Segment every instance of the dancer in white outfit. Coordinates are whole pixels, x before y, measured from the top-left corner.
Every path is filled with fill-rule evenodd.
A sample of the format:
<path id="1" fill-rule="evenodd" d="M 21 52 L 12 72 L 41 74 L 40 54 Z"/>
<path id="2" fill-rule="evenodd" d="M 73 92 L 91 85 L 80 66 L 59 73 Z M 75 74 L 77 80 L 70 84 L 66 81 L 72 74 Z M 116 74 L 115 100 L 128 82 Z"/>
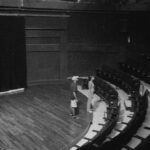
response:
<path id="1" fill-rule="evenodd" d="M 92 112 L 92 102 L 94 91 L 94 83 L 93 82 L 95 78 L 93 77 L 95 76 L 91 76 L 90 78 L 89 76 L 88 89 L 89 89 L 88 94 L 87 108 L 87 112 Z"/>

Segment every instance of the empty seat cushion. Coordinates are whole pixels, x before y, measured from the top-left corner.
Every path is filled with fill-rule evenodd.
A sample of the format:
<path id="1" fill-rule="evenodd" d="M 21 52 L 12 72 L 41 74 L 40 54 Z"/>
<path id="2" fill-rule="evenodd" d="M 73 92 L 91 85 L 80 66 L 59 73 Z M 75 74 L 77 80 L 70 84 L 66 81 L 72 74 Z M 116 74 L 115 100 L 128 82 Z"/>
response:
<path id="1" fill-rule="evenodd" d="M 130 142 L 126 145 L 132 148 L 133 149 L 137 147 L 141 142 L 141 140 L 134 137 L 129 141 Z"/>
<path id="2" fill-rule="evenodd" d="M 77 150 L 79 148 L 75 147 L 73 147 L 69 150 Z"/>
<path id="3" fill-rule="evenodd" d="M 76 145 L 81 147 L 82 146 L 86 143 L 88 142 L 88 140 L 83 138 L 83 139 L 80 140 Z"/>
<path id="4" fill-rule="evenodd" d="M 115 130 L 113 130 L 109 135 L 108 137 L 113 138 L 118 135 L 120 134 L 120 132 Z"/>
<path id="5" fill-rule="evenodd" d="M 125 127 L 127 127 L 127 125 L 119 123 L 116 125 L 116 129 L 120 130 L 120 131 L 124 130 Z"/>
<path id="6" fill-rule="evenodd" d="M 97 133 L 95 132 L 89 132 L 83 137 L 91 139 L 94 138 L 95 135 L 96 137 Z"/>
<path id="7" fill-rule="evenodd" d="M 100 130 L 104 127 L 101 125 L 96 124 L 94 125 L 93 126 L 93 130 L 98 131 L 102 131 Z"/>
<path id="8" fill-rule="evenodd" d="M 143 138 L 147 138 L 150 134 L 150 130 L 149 130 L 142 128 L 141 130 L 141 128 L 137 131 L 136 135 L 137 135 Z"/>
<path id="9" fill-rule="evenodd" d="M 132 119 L 128 117 L 124 117 L 122 121 L 123 122 L 127 123 Z"/>

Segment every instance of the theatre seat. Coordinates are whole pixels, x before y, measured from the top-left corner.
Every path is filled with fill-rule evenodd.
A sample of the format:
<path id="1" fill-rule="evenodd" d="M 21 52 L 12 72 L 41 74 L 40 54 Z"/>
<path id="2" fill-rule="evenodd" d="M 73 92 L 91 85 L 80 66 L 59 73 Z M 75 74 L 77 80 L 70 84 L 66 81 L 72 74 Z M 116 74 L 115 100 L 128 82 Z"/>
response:
<path id="1" fill-rule="evenodd" d="M 133 137 L 127 145 L 129 147 L 133 149 L 135 149 L 140 143 L 141 145 L 141 140 L 134 137 Z"/>
<path id="2" fill-rule="evenodd" d="M 150 130 L 144 129 L 142 126 L 137 132 L 135 135 L 136 137 L 136 135 L 143 138 L 148 138 L 146 137 L 150 136 Z"/>

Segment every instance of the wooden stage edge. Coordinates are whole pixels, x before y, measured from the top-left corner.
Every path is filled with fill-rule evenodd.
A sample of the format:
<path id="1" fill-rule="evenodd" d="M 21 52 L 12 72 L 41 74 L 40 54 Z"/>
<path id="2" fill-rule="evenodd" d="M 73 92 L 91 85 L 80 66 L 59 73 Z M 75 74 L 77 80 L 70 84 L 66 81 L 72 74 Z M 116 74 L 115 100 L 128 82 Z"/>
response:
<path id="1" fill-rule="evenodd" d="M 18 89 L 10 90 L 8 91 L 0 92 L 0 96 L 5 95 L 16 94 L 22 92 L 24 92 L 25 89 L 24 88 L 20 88 Z"/>
<path id="2" fill-rule="evenodd" d="M 67 150 L 70 150 L 71 147 L 75 146 L 86 134 L 87 133 L 92 123 L 92 119 L 93 118 L 91 114 L 91 118 L 89 119 L 89 123 L 86 129 L 85 129 L 85 131 L 80 135 L 77 137 L 77 139 L 68 146 Z M 90 121 L 91 120 L 91 121 Z"/>
<path id="3" fill-rule="evenodd" d="M 48 80 L 38 80 L 28 81 L 27 85 L 28 83 L 28 86 L 41 85 L 55 84 L 64 84 L 68 82 L 68 80 L 66 79 L 52 79 Z"/>

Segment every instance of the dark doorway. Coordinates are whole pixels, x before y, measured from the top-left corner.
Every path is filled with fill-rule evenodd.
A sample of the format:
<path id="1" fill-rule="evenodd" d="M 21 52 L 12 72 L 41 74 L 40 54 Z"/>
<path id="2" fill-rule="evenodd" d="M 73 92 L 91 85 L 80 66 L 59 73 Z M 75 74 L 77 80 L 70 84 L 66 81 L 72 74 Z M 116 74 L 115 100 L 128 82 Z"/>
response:
<path id="1" fill-rule="evenodd" d="M 23 17 L 7 17 L 1 16 L 0 19 L 0 92 L 15 89 L 22 88 L 26 87 L 26 55 L 25 42 L 25 38 L 24 25 L 25 25 Z"/>

